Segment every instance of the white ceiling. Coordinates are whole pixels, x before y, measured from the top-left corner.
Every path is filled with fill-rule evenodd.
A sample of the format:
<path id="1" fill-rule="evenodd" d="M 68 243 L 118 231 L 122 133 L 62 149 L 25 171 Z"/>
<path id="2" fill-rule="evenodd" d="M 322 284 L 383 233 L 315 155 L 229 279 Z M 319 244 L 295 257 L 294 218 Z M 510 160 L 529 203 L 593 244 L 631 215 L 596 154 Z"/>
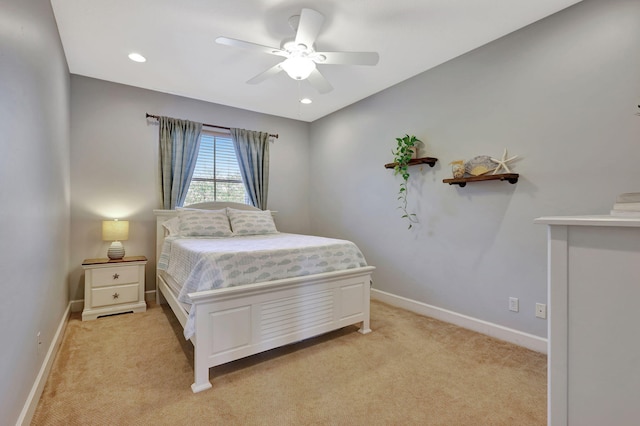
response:
<path id="1" fill-rule="evenodd" d="M 271 0 L 51 0 L 65 53 L 71 73 L 303 121 L 313 121 L 574 4 L 582 0 L 317 0 L 313 1 Z M 245 82 L 283 59 L 279 57 L 217 44 L 214 39 L 221 35 L 279 48 L 283 39 L 294 35 L 287 18 L 300 13 L 303 7 L 312 8 L 325 15 L 325 22 L 316 42 L 316 49 L 324 51 L 378 51 L 381 58 L 377 66 L 318 65 L 318 68 L 335 88 L 331 93 L 320 95 L 304 81 L 298 83 L 282 73 L 257 85 L 250 85 Z M 139 52 L 148 59 L 145 63 L 134 63 L 126 57 L 131 52 Z M 312 105 L 301 105 L 297 100 L 306 96 L 313 100 Z"/>

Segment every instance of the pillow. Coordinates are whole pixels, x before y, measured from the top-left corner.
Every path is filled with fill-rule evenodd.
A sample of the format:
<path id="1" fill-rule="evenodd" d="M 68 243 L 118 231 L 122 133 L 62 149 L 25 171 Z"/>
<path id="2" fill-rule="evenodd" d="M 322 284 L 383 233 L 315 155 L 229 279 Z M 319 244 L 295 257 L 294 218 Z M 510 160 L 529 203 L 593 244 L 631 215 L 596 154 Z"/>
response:
<path id="1" fill-rule="evenodd" d="M 178 213 L 178 217 L 180 221 L 179 236 L 227 237 L 233 236 L 230 226 L 228 217 L 225 209 L 219 210 L 209 210 L 181 209 Z"/>
<path id="2" fill-rule="evenodd" d="M 278 233 L 271 212 L 268 210 L 263 211 L 241 210 L 227 208 L 227 212 L 234 235 L 254 235 Z"/>
<path id="3" fill-rule="evenodd" d="M 162 223 L 163 228 L 164 227 L 168 234 L 168 236 L 178 236 L 180 231 L 180 221 L 179 217 L 176 216 L 171 219 L 166 221 Z"/>

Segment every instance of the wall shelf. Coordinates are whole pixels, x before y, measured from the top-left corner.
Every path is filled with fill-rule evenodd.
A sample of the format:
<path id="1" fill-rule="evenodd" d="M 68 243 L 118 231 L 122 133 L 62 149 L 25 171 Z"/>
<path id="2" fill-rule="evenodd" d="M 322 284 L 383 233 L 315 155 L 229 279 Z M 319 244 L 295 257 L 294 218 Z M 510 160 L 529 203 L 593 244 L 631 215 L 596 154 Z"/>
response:
<path id="1" fill-rule="evenodd" d="M 468 177 L 447 179 L 443 179 L 443 183 L 448 183 L 451 185 L 458 185 L 463 188 L 467 182 L 473 182 L 494 180 L 498 180 L 502 181 L 506 180 L 510 183 L 513 184 L 517 183 L 520 174 L 512 173 L 507 173 L 505 174 L 485 175 Z"/>
<path id="2" fill-rule="evenodd" d="M 427 164 L 431 167 L 433 167 L 437 161 L 437 158 L 427 157 L 421 157 L 423 158 L 418 158 L 410 160 L 408 163 L 409 166 L 420 164 Z M 384 167 L 389 169 L 393 169 L 395 167 L 396 163 L 389 163 L 384 165 Z"/>

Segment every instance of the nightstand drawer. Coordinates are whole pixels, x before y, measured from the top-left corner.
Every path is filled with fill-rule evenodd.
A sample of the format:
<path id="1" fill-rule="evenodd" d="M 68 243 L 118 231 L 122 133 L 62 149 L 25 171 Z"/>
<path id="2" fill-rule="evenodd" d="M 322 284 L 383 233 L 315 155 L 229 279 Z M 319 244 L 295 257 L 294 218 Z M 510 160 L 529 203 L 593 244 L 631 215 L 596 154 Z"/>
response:
<path id="1" fill-rule="evenodd" d="M 119 304 L 133 302 L 138 300 L 138 292 L 139 288 L 138 284 L 134 284 L 130 285 L 126 285 L 93 289 L 92 292 L 92 306 L 95 307 Z"/>
<path id="2" fill-rule="evenodd" d="M 124 266 L 101 268 L 92 269 L 92 287 L 108 286 L 132 283 L 139 283 L 139 268 L 135 265 L 128 266 Z"/>

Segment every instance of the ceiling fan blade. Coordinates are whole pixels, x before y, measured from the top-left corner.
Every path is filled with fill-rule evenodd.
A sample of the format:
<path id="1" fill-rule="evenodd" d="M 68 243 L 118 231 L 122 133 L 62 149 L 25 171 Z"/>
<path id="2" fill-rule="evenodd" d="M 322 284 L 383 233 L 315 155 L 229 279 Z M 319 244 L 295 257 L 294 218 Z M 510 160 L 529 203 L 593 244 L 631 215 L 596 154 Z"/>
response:
<path id="1" fill-rule="evenodd" d="M 335 64 L 358 65 L 377 65 L 379 58 L 379 54 L 376 52 L 316 52 L 312 59 L 319 64 Z M 321 60 L 323 56 L 325 59 Z"/>
<path id="2" fill-rule="evenodd" d="M 219 44 L 226 45 L 234 47 L 243 48 L 248 50 L 259 51 L 265 53 L 279 56 L 288 57 L 288 53 L 281 49 L 262 45 L 254 43 L 236 39 L 224 37 L 218 37 L 214 40 Z"/>
<path id="3" fill-rule="evenodd" d="M 303 8 L 301 12 L 295 39 L 295 44 L 303 44 L 308 48 L 312 48 L 323 24 L 324 20 L 324 16 L 318 12 L 312 9 Z"/>
<path id="4" fill-rule="evenodd" d="M 247 81 L 248 84 L 257 84 L 277 74 L 282 71 L 282 67 L 281 69 L 280 63 L 279 63 L 274 66 L 259 74 Z"/>
<path id="5" fill-rule="evenodd" d="M 307 79 L 310 85 L 316 89 L 320 94 L 324 94 L 329 92 L 333 90 L 333 88 L 323 75 L 316 69 L 314 69 Z"/>

